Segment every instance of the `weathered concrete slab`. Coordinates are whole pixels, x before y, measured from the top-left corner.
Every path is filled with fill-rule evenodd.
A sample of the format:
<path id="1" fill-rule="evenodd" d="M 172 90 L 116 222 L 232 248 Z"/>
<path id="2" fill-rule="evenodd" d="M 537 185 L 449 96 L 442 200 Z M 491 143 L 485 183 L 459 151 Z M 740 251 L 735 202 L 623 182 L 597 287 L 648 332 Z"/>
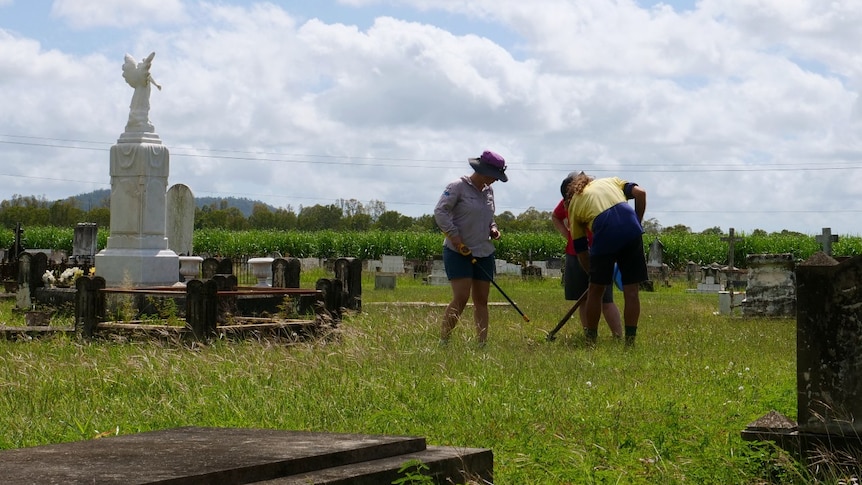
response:
<path id="1" fill-rule="evenodd" d="M 432 478 L 436 484 L 467 483 L 468 478 L 477 483 L 493 483 L 493 454 L 491 450 L 485 449 L 441 447 L 429 447 L 424 451 L 411 453 L 387 458 L 320 470 L 299 475 L 258 482 L 258 485 L 281 485 L 336 484 L 367 485 L 390 484 L 405 476 L 397 472 L 407 463 L 417 460 L 429 468 L 422 473 Z"/>
<path id="2" fill-rule="evenodd" d="M 350 469 L 355 469 L 359 476 L 373 476 L 373 468 L 396 463 L 395 470 L 412 457 L 424 457 L 437 464 L 431 471 L 445 475 L 446 469 L 465 469 L 467 465 L 476 465 L 476 476 L 491 476 L 492 459 L 489 450 L 476 450 L 477 459 L 471 457 L 473 449 L 450 449 L 426 448 L 425 438 L 252 429 L 186 427 L 92 440 L 0 451 L 0 483 L 7 484 L 171 484 L 242 484 L 269 481 L 273 483 L 332 483 L 312 478 L 318 473 L 322 480 L 327 476 L 341 476 L 338 483 L 381 483 L 345 480 Z M 303 476 L 305 481 L 272 481 Z M 449 453 L 452 464 L 441 461 Z"/>

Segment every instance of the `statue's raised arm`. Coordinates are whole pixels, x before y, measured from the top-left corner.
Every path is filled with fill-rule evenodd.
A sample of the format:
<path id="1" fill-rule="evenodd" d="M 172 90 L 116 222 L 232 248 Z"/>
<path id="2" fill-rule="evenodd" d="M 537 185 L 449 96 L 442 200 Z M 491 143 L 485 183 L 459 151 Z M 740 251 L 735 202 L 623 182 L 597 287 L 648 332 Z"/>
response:
<path id="1" fill-rule="evenodd" d="M 154 132 L 154 127 L 148 118 L 150 105 L 149 100 L 151 90 L 150 84 L 155 85 L 158 89 L 162 88 L 152 78 L 150 71 L 155 52 L 138 62 L 130 55 L 126 53 L 122 67 L 123 77 L 134 90 L 130 106 L 130 113 L 125 132 Z"/>

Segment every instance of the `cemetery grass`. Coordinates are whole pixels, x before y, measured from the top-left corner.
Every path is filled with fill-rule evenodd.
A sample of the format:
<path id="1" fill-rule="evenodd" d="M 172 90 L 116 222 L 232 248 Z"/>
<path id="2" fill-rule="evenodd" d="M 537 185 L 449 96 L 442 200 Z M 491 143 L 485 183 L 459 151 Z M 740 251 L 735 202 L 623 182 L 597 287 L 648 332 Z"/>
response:
<path id="1" fill-rule="evenodd" d="M 531 320 L 527 323 L 493 287 L 489 341 L 483 348 L 476 345 L 469 306 L 447 347 L 439 345 L 439 322 L 450 288 L 425 285 L 409 277 L 399 277 L 395 290 L 374 290 L 373 276 L 363 277 L 363 311 L 348 314 L 337 330 L 325 338 L 302 342 L 218 339 L 205 343 L 135 340 L 81 340 L 66 336 L 0 342 L 0 448 L 6 449 L 186 426 L 267 428 L 310 431 L 424 436 L 430 445 L 493 449 L 495 480 L 497 484 L 664 483 L 730 484 L 807 483 L 811 476 L 772 444 L 743 442 L 739 432 L 772 409 L 795 419 L 795 319 L 745 319 L 716 315 L 717 295 L 687 293 L 683 282 L 641 293 L 642 314 L 637 344 L 630 350 L 612 339 L 603 322 L 596 349 L 586 349 L 576 316 L 549 342 L 544 338 L 573 304 L 563 299 L 558 279 L 527 281 L 504 275 L 496 281 Z M 2 303 L 0 318 L 15 320 L 11 301 Z M 318 275 L 303 273 L 303 287 L 311 286 Z"/>

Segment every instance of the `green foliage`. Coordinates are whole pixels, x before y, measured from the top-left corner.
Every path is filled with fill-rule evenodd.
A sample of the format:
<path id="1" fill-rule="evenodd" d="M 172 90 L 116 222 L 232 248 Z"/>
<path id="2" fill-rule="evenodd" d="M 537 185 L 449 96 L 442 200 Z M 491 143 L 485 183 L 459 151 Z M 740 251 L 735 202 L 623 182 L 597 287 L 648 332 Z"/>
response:
<path id="1" fill-rule="evenodd" d="M 318 257 L 322 258 L 353 257 L 365 259 L 379 259 L 383 255 L 400 255 L 408 259 L 428 260 L 441 256 L 443 237 L 439 231 L 422 229 L 350 231 L 342 230 L 301 231 L 276 229 L 244 230 L 230 230 L 218 228 L 205 228 L 194 231 L 194 253 L 237 258 L 278 253 L 286 257 Z M 664 262 L 674 269 L 684 269 L 689 261 L 699 265 L 715 263 L 725 265 L 728 261 L 728 242 L 722 240 L 727 235 L 712 233 L 691 233 L 681 230 L 644 235 L 644 252 L 648 252 L 649 245 L 657 238 L 665 249 Z M 735 244 L 734 263 L 739 268 L 746 268 L 746 257 L 750 254 L 792 254 L 794 259 L 801 261 L 822 249 L 815 236 L 787 232 L 767 234 L 761 230 L 750 235 L 738 234 L 739 239 Z M 563 256 L 566 241 L 556 232 L 540 231 L 518 232 L 504 232 L 500 240 L 494 241 L 497 257 L 515 263 L 544 260 Z M 24 247 L 31 248 L 66 250 L 71 255 L 74 229 L 49 226 L 24 226 Z M 833 245 L 833 253 L 835 257 L 862 255 L 862 236 L 842 235 Z M 9 248 L 13 241 L 13 230 L 0 229 L 0 247 Z M 97 246 L 100 251 L 107 245 L 108 231 L 99 230 Z"/>
<path id="2" fill-rule="evenodd" d="M 426 474 L 430 469 L 426 464 L 416 459 L 406 461 L 399 469 L 398 473 L 404 476 L 397 479 L 392 482 L 392 485 L 411 485 L 434 484 L 435 482 L 432 477 Z"/>

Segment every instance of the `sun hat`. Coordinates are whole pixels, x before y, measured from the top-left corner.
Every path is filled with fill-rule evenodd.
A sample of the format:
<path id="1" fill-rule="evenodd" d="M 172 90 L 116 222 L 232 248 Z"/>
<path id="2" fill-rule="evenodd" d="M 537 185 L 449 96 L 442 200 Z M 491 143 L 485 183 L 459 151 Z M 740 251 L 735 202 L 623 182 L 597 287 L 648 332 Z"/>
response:
<path id="1" fill-rule="evenodd" d="M 484 151 L 480 157 L 476 158 L 469 158 L 468 161 L 472 168 L 479 174 L 491 177 L 502 182 L 507 182 L 508 178 L 505 173 L 507 167 L 503 157 L 491 151 Z"/>

